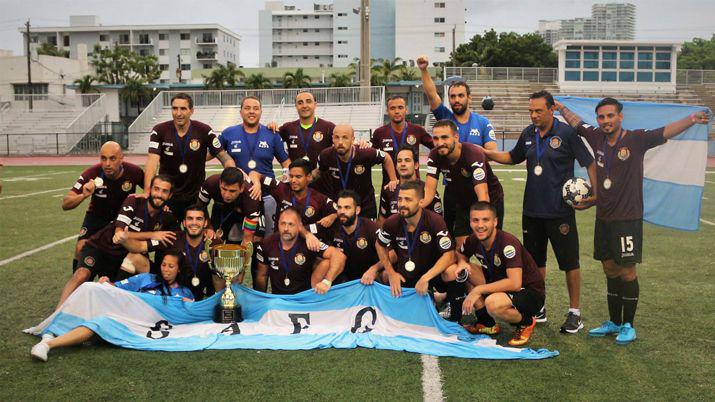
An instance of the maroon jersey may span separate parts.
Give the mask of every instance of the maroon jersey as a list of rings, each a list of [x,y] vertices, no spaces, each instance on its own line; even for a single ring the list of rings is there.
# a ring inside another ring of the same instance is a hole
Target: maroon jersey
[[[462,143],[461,154],[455,165],[451,165],[447,158],[440,156],[436,149],[430,152],[428,160],[427,175],[439,180],[439,172],[443,174],[449,186],[453,186],[454,194],[462,194],[457,199],[458,204],[470,206],[478,200],[474,188],[478,184],[487,183],[491,203],[502,201],[504,196],[502,187],[497,177],[492,170],[483,151],[477,146],[470,143]]]
[[[282,125],[279,129],[279,134],[287,146],[289,158],[293,161],[302,158],[307,158],[311,163],[311,169],[315,169],[320,152],[332,146],[332,135],[335,124],[329,121],[322,119],[316,117],[312,126],[307,129],[303,129],[299,120],[288,122]]]
[[[373,265],[377,263],[379,259],[374,245],[377,238],[377,232],[379,228],[375,222],[369,219],[362,217],[358,217],[356,227],[352,234],[347,234],[341,223],[337,220],[331,228],[330,234],[332,246],[340,249],[347,258],[345,266],[341,276],[345,281],[349,281],[361,278],[364,273]]]
[[[124,202],[128,195],[135,193],[137,185],[143,188],[144,171],[138,166],[128,162],[122,162],[122,166],[123,172],[119,178],[115,179],[111,179],[105,176],[100,163],[94,165],[83,171],[71,189],[76,194],[82,194],[82,188],[88,182],[98,177],[102,178],[103,182],[102,186],[96,187],[87,210],[87,213],[96,215],[110,221],[115,219],[123,202]]]
[[[161,210],[154,216],[149,215],[147,205],[149,200],[132,195],[126,198],[122,205],[115,221],[106,226],[88,239],[88,243],[101,251],[117,257],[127,254],[126,250],[122,245],[113,243],[113,238],[116,228],[122,229],[127,227],[130,232],[179,231],[179,226],[175,218],[172,213]]]
[[[390,123],[376,129],[371,136],[371,142],[373,147],[381,150],[391,155],[393,162],[396,167],[396,155],[400,148],[404,146],[409,146],[414,150],[415,155],[419,155],[419,149],[421,144],[430,149],[434,149],[434,143],[432,138],[422,126],[405,122],[405,126],[402,132],[395,132]],[[389,181],[387,174],[383,170],[383,185]]]
[[[198,247],[191,247],[188,242],[184,231],[176,231],[176,239],[173,244],[167,247],[162,246],[158,241],[150,240],[148,248],[150,252],[156,250],[155,259],[155,274],[160,274],[160,265],[166,251],[170,250],[180,252],[184,255],[184,264],[190,276],[189,281],[190,283],[189,288],[193,294],[196,301],[201,300],[214,294],[215,290],[213,283],[212,274],[209,264],[209,253],[204,249],[205,245],[203,239]],[[194,276],[199,280],[199,284],[194,287],[193,280]]]
[[[378,165],[383,163],[385,159],[385,152],[373,148],[361,149],[353,146],[353,154],[351,162],[345,162],[339,161],[338,154],[334,148],[329,148],[322,151],[318,161],[318,167],[321,171],[320,180],[326,195],[332,199],[336,199],[339,192],[345,188],[356,191],[361,198],[361,208],[371,204],[374,209],[375,200],[371,170],[372,166]],[[343,181],[347,183],[343,187]]]
[[[208,177],[203,183],[198,196],[200,202],[206,205],[213,199],[213,205],[211,217],[212,224],[215,229],[219,229],[222,220],[226,220],[234,218],[239,219],[244,219],[244,229],[248,223],[249,229],[258,221],[262,211],[262,201],[251,199],[250,194],[253,185],[245,181],[242,191],[233,203],[225,203],[221,195],[220,188],[220,174],[216,174]],[[236,216],[231,217],[234,213]]]
[[[393,266],[396,272],[402,275],[407,281],[402,286],[413,287],[422,275],[432,268],[439,258],[446,252],[454,250],[454,245],[444,219],[440,215],[422,208],[422,215],[416,231],[411,233],[407,232],[405,220],[398,214],[389,217],[378,232],[377,240],[385,247],[395,251],[398,261]],[[415,269],[411,272],[405,269],[405,264],[410,260],[415,264]],[[412,256],[409,256],[409,247],[412,247]]]
[[[666,140],[663,136],[664,127],[653,130],[624,130],[621,138],[613,147],[607,144],[607,135],[597,128],[582,122],[577,127],[577,133],[586,139],[596,155],[596,167],[598,187],[596,206],[596,217],[605,221],[613,221],[643,219],[643,176],[644,154],[651,148],[664,144]],[[610,180],[611,187],[607,189],[603,188],[606,178]]]
[[[325,195],[315,189],[310,188],[306,189],[306,196],[302,199],[297,199],[290,187],[289,183],[284,183],[272,178],[266,177],[262,183],[267,193],[271,195],[278,204],[274,227],[277,227],[277,218],[280,212],[291,206],[297,208],[301,213],[302,222],[309,231],[324,240],[325,232],[317,222],[329,215],[336,213],[336,207],[333,201]]]
[[[291,250],[280,250],[280,234],[276,232],[261,241],[256,248],[256,261],[267,266],[271,287],[273,294],[295,294],[311,288],[311,275],[318,258],[323,256],[328,247],[324,243],[319,253],[308,250],[304,237],[298,236]]]
[[[150,137],[149,153],[159,155],[160,159],[159,173],[169,175],[174,183],[173,198],[182,201],[192,201],[196,198],[199,188],[205,177],[205,169],[207,150],[215,157],[223,150],[217,136],[208,125],[192,119],[189,130],[183,138],[179,137],[173,121],[169,121],[158,124],[153,128]],[[179,169],[182,164],[186,165],[189,170],[185,173],[181,173]]]
[[[459,251],[463,255],[468,258],[475,256],[480,262],[487,283],[491,283],[507,278],[507,269],[514,268],[522,268],[522,287],[533,290],[543,295],[545,294],[545,283],[533,258],[517,238],[509,233],[496,229],[497,235],[490,251],[486,249],[473,233],[465,241]]]
[[[398,213],[397,203],[400,187],[399,185],[392,191],[383,188],[380,201],[380,216],[385,218]],[[440,215],[443,215],[443,207],[439,194],[435,193],[433,200],[427,208],[428,209]],[[421,183],[423,181],[417,180]]]

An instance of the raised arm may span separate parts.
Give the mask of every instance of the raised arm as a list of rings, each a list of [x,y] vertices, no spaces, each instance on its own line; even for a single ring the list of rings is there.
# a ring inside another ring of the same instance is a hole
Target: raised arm
[[[78,194],[71,190],[63,197],[62,202],[62,209],[66,211],[66,210],[70,210],[75,208],[83,202],[87,198],[91,197],[95,189],[95,185],[93,180],[90,180],[82,186],[82,193]]]
[[[575,128],[583,119],[567,108],[559,101],[555,100],[555,107],[564,118],[570,126]]]
[[[663,134],[664,138],[668,139],[673,137],[681,133],[695,124],[707,124],[709,121],[709,117],[707,113],[703,111],[698,112],[694,113],[687,117],[677,121],[671,123],[665,126]]]
[[[423,85],[423,90],[427,96],[429,101],[431,110],[434,110],[442,104],[442,100],[437,91],[436,85],[432,79],[428,70],[429,62],[428,57],[424,55],[417,58],[417,65],[421,72],[421,77]]]
[[[160,156],[157,154],[149,153],[145,166],[144,185],[144,192],[149,194],[150,190],[150,186],[152,178],[157,174],[158,169],[160,160]]]

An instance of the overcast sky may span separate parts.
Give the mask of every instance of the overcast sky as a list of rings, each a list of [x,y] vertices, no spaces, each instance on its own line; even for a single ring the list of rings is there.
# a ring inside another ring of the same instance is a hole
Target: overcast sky
[[[241,64],[247,67],[256,65],[258,58],[258,10],[263,8],[263,1],[251,0],[204,0],[199,2],[194,0],[153,1],[149,0],[125,0],[109,2],[104,0],[0,0],[0,49],[9,49],[21,55],[21,35],[17,29],[29,18],[34,26],[68,26],[70,15],[99,15],[102,25],[193,23],[218,23],[242,36],[240,51]],[[595,1],[573,0],[466,0],[467,22],[466,33],[467,39],[476,34],[492,28],[498,31],[532,32],[537,28],[538,20],[583,17],[589,17],[591,6]],[[636,39],[687,41],[694,37],[710,38],[715,32],[715,0],[630,0],[636,7]],[[329,0],[295,0],[283,2],[310,9],[314,3],[329,3]]]

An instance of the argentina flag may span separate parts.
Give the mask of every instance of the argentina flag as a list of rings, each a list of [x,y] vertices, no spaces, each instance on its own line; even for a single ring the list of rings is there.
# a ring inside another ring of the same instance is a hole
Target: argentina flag
[[[651,149],[645,154],[643,191],[644,205],[644,220],[650,223],[679,230],[695,231],[699,229],[701,207],[707,162],[709,124],[696,124],[660,146]],[[624,119],[622,125],[624,129],[655,129],[689,116],[698,111],[710,111],[705,107],[676,104],[665,104],[641,102],[622,102]],[[556,98],[588,124],[597,127],[595,108],[600,99],[560,96]],[[576,176],[587,177],[584,169],[577,171]]]
[[[127,348],[154,351],[192,351],[208,349],[268,349],[299,350],[325,348],[376,348],[452,357],[492,359],[542,359],[557,356],[558,351],[523,349],[499,346],[486,335],[471,335],[458,324],[449,322],[438,316],[429,296],[420,296],[412,289],[403,289],[403,296],[396,299],[391,296],[389,287],[379,284],[367,286],[355,281],[334,286],[325,296],[310,290],[294,295],[273,295],[234,285],[237,301],[243,306],[244,322],[218,325],[211,320],[214,308],[220,300],[220,293],[200,302],[184,302],[178,299],[126,291],[107,284],[87,283],[80,286],[57,311],[37,326],[23,331],[35,335],[50,332],[59,336],[79,326],[85,326],[110,343]]]

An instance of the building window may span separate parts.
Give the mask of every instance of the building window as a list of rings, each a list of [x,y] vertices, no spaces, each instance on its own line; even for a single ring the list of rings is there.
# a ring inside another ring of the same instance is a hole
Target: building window
[[[622,52],[620,55],[620,64],[619,64],[621,69],[630,69],[634,68],[634,53],[632,52]]]
[[[434,23],[443,23],[445,22],[445,18],[443,17],[435,17],[434,19]]]
[[[162,56],[166,55],[167,51],[167,49],[159,49],[159,55]]]
[[[308,19],[308,17],[309,16],[305,15],[304,14],[303,19]]]
[[[437,53],[444,53],[445,51],[445,47],[435,47],[434,50]]]
[[[51,36],[47,38],[47,43],[48,43],[54,46],[57,46],[57,37],[55,36]],[[32,43],[37,43],[37,37],[33,37]]]
[[[308,29],[303,29],[302,32],[308,32]]]
[[[314,17],[315,19],[319,19],[321,17],[319,15],[315,15]]]
[[[653,80],[653,73],[651,72],[645,72],[639,71],[637,74],[637,81],[640,82],[652,82]]]
[[[338,42],[336,43],[341,44],[346,44],[349,42],[346,40],[338,40]]]
[[[441,38],[445,37],[445,32],[435,32],[434,35],[435,38]]]
[[[671,80],[671,73],[669,72],[656,72],[655,75],[655,82],[670,82]]]
[[[338,17],[346,17],[347,15],[347,13],[338,13]]]
[[[190,40],[190,33],[180,33],[180,40]]]
[[[617,73],[614,71],[603,71],[601,75],[601,81],[608,82],[613,82],[617,81]]]
[[[149,44],[150,42],[149,38],[149,34],[143,33],[145,34],[139,34],[139,44]]]
[[[583,74],[583,81],[598,81],[599,75],[600,74],[596,71],[584,71]]]
[[[599,52],[584,52],[583,56],[584,60],[583,67],[589,69],[597,69],[598,67]]]
[[[40,95],[48,95],[48,84],[32,84],[31,88],[28,84],[13,84],[14,93],[16,101],[20,101],[27,100],[31,97],[27,95],[35,95],[31,98],[34,100],[47,100],[47,96],[37,96]]]
[[[314,59],[319,59],[319,56],[314,56]]]
[[[70,37],[69,35],[65,35],[63,38],[63,46],[68,47],[66,46],[70,46]]]
[[[340,26],[339,25],[338,30],[347,30],[348,28],[344,26]]]
[[[340,54],[339,53],[338,58],[346,58],[349,56],[345,54]]]
[[[580,68],[581,64],[580,63],[580,59],[581,55],[580,51],[566,51],[566,58],[565,67],[568,68]]]
[[[435,2],[434,5],[435,8],[445,8],[446,6],[446,2]]]
[[[181,70],[188,71],[192,70],[191,69],[191,65],[189,64],[181,64]]]
[[[185,56],[189,55],[190,49],[180,49],[180,54],[184,56]]]
[[[303,42],[303,46],[308,46],[308,42]]]
[[[129,34],[120,34],[119,39],[119,43],[122,44],[129,44]]]
[[[653,69],[653,54],[649,52],[647,53],[643,52],[639,52],[638,55],[638,69]]]
[[[203,68],[205,69],[209,69],[213,68],[211,63],[205,63],[204,65],[203,63]]]
[[[160,33],[159,36],[159,40],[167,40],[167,34],[165,33]]]
[[[619,81],[622,82],[633,82],[634,80],[634,73],[632,72],[623,71],[619,72]]]
[[[568,81],[580,81],[581,79],[581,75],[580,71],[566,71],[565,74],[565,80]]]
[[[169,67],[169,65],[167,64],[160,64],[159,67],[160,71],[168,71]]]
[[[315,47],[316,46],[319,46],[319,42],[314,42]]]
[[[149,52],[145,49],[140,49],[139,51],[139,55],[141,56],[145,56],[149,55]]]
[[[108,42],[109,40],[109,35],[105,34],[100,34],[99,39],[100,42]]]
[[[603,52],[602,59],[601,67],[604,69],[613,69],[617,68],[617,53],[613,52]]]
[[[320,32],[320,29],[314,29],[314,32]]]

